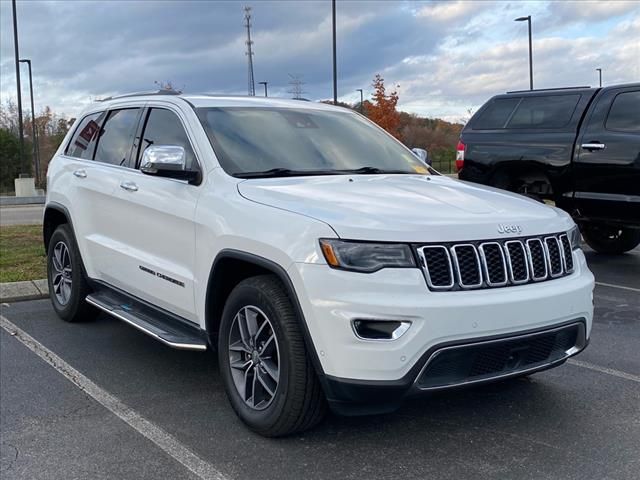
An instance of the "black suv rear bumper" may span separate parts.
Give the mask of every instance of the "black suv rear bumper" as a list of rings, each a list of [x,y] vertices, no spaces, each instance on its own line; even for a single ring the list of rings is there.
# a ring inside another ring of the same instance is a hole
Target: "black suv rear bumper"
[[[435,391],[471,386],[529,374],[558,366],[571,357],[581,352],[588,345],[585,320],[581,318],[552,328],[519,333],[515,335],[492,337],[438,345],[427,351],[406,376],[396,381],[362,381],[326,376],[323,381],[330,407],[334,412],[344,415],[361,415],[387,413],[396,410],[405,398],[426,394]]]

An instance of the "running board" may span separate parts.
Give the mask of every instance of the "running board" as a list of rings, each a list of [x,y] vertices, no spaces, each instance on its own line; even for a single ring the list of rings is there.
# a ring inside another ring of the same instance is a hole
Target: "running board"
[[[184,320],[167,312],[161,311],[154,307],[136,299],[107,287],[103,287],[86,297],[86,302],[116,318],[125,322],[164,344],[173,348],[187,350],[203,351],[207,349],[206,334],[195,325],[190,325]]]

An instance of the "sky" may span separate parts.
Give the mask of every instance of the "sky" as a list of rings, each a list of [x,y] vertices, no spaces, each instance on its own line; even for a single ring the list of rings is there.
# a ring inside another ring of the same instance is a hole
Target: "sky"
[[[331,0],[311,1],[132,1],[17,1],[20,57],[32,59],[36,109],[49,105],[56,113],[74,117],[94,99],[125,92],[154,90],[156,81],[168,82],[188,93],[247,94],[246,31],[243,26],[243,5],[251,5],[256,93],[264,92],[258,81],[269,81],[269,96],[291,97],[290,73],[303,79],[304,97],[314,100],[332,99]],[[546,88],[598,84],[597,68],[603,68],[603,84],[640,82],[640,1],[430,1],[337,1],[337,55],[339,100],[351,103],[359,102],[359,87],[369,96],[374,75],[382,74],[388,87],[398,86],[400,110],[456,122],[467,117],[493,95],[529,87],[527,22],[513,22],[516,17],[532,15],[534,88]],[[11,1],[0,0],[0,102],[16,97]],[[28,72],[23,65],[23,100],[28,103]]]

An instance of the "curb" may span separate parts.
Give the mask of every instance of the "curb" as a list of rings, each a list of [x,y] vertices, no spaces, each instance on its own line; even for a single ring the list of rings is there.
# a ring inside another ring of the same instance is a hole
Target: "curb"
[[[48,284],[46,279],[39,279],[39,280],[15,282],[0,283],[0,302],[6,303],[47,298],[49,297],[48,288]]]
[[[4,196],[0,196],[0,206],[30,205],[43,204],[45,203],[45,196],[36,196],[24,197]]]

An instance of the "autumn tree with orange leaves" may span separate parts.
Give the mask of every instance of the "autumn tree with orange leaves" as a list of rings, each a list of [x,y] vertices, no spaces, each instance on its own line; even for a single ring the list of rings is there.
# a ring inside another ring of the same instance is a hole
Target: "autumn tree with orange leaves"
[[[367,117],[378,125],[397,138],[401,138],[399,130],[400,124],[400,117],[399,113],[396,109],[399,97],[396,89],[387,94],[383,78],[380,74],[376,74],[372,85],[374,89],[373,98],[373,102],[365,102]]]

